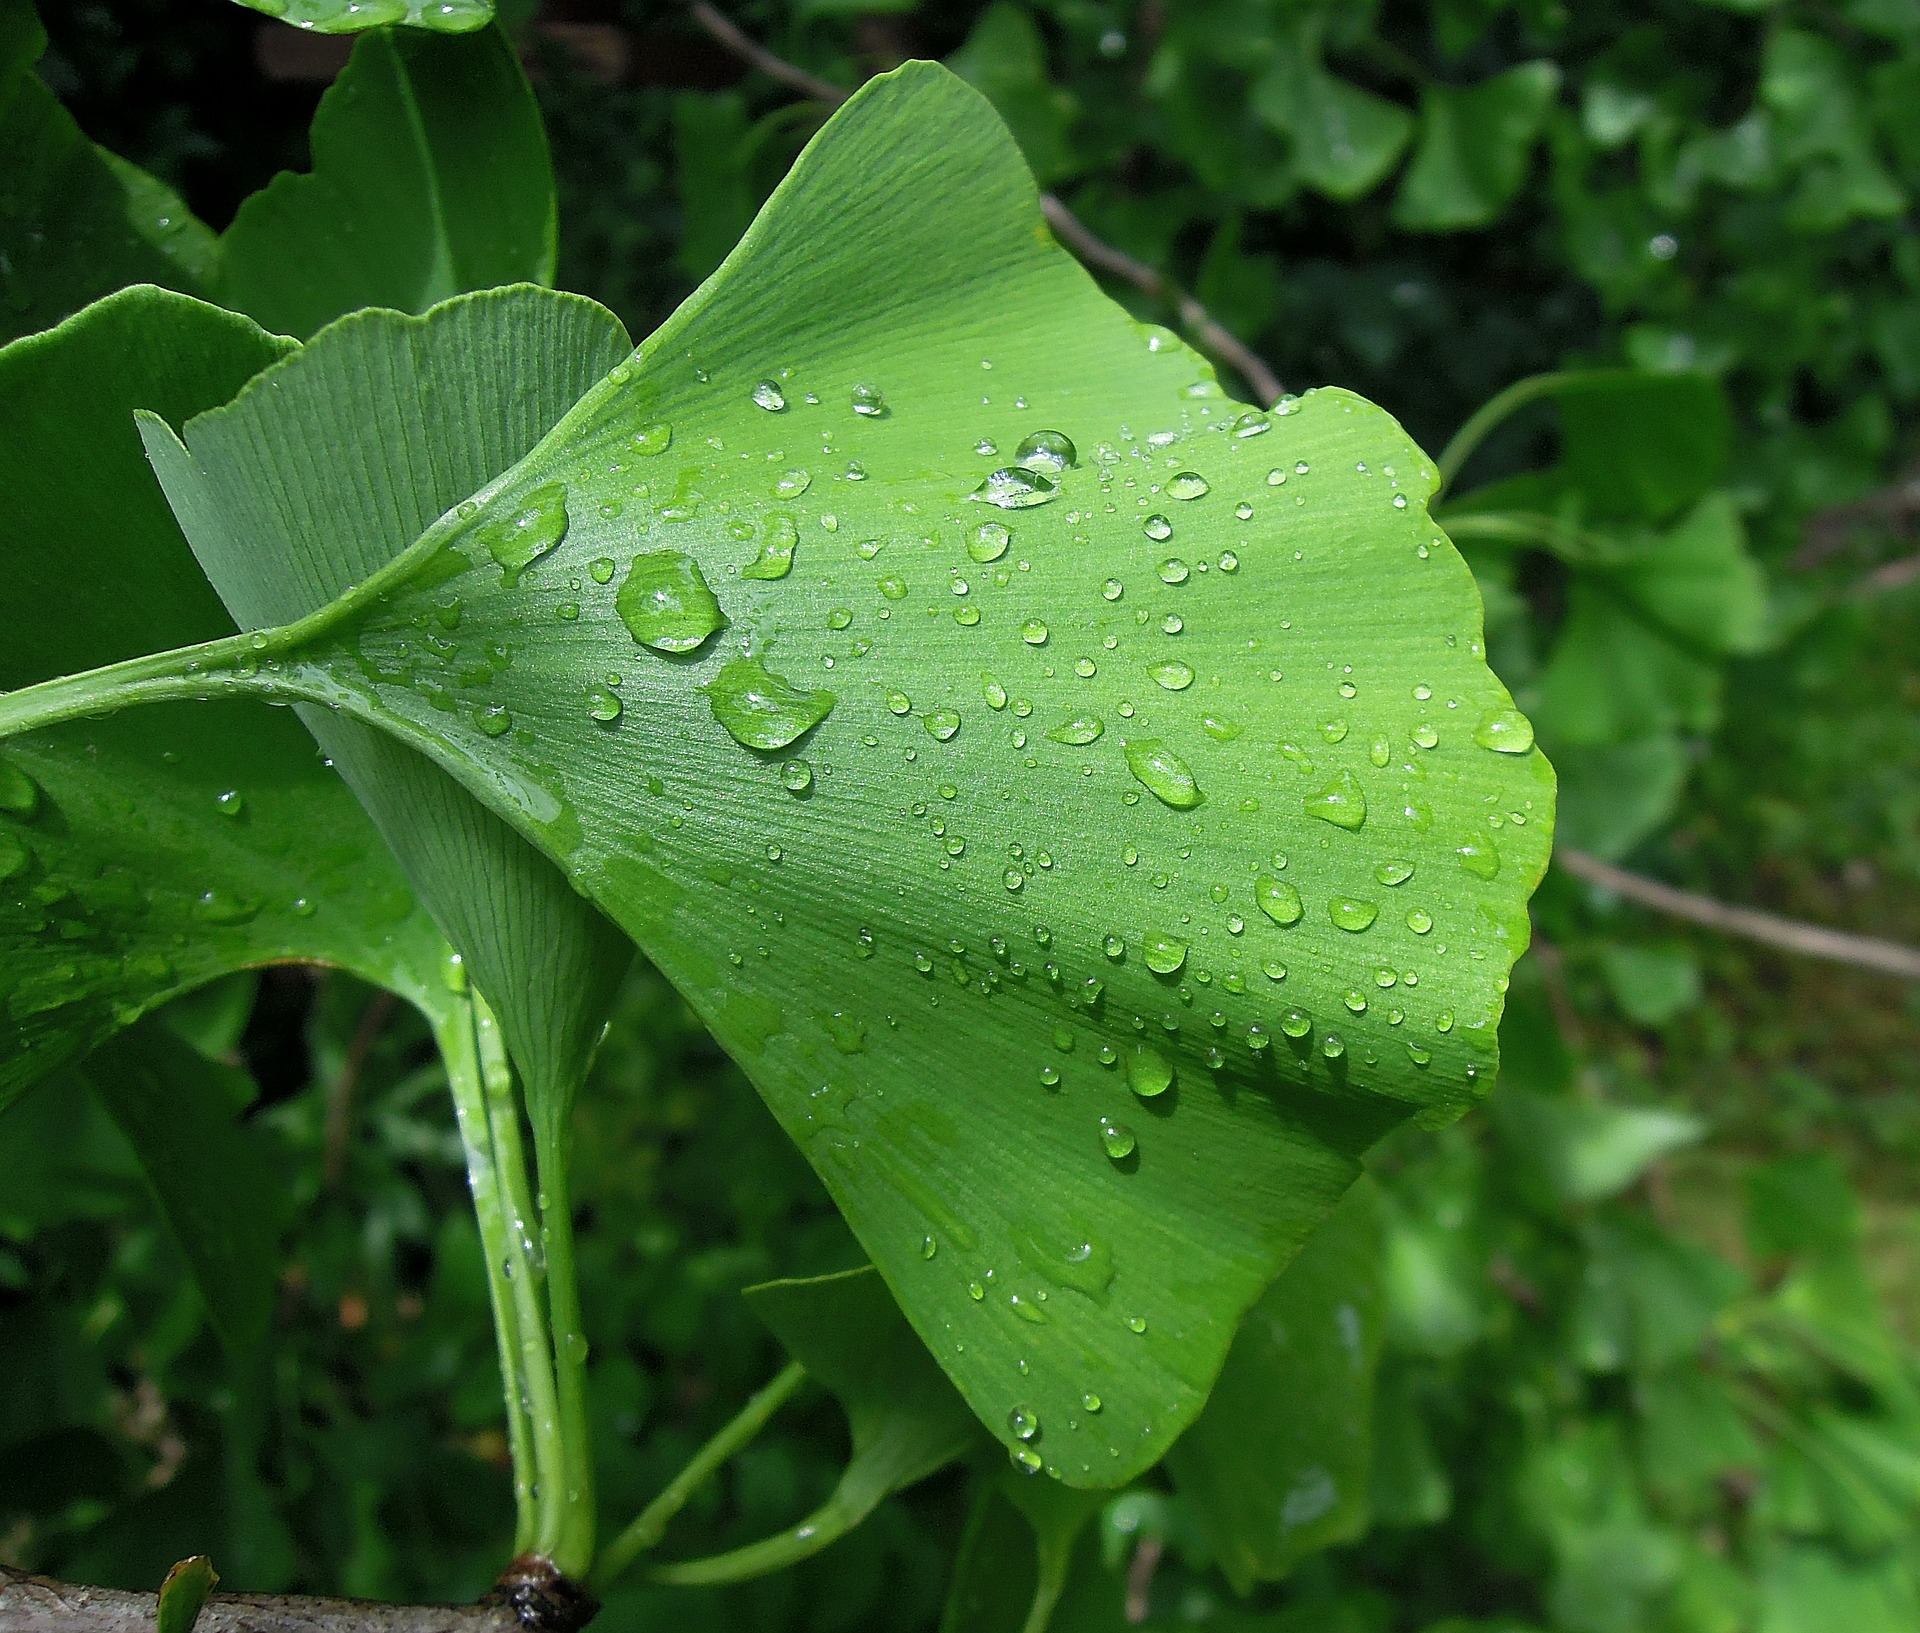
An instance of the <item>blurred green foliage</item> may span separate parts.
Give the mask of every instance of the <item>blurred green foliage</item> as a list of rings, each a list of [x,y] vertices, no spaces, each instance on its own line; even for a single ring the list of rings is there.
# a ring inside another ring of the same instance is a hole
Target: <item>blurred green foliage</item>
[[[1920,592],[1867,576],[1915,548],[1899,490],[1920,409],[1920,7],[1911,0],[1514,0],[1148,0],[929,5],[761,0],[728,11],[756,39],[840,85],[908,55],[942,56],[997,103],[1040,177],[1108,241],[1183,282],[1294,387],[1338,381],[1380,400],[1436,452],[1502,387],[1546,370],[1600,371],[1503,419],[1463,467],[1448,513],[1487,595],[1489,656],[1537,721],[1564,779],[1566,839],[1683,884],[1823,921],[1920,941]],[[1557,876],[1535,907],[1546,950],[1516,974],[1502,1086],[1483,1115],[1381,1152],[1383,1319],[1368,1482],[1372,1522],[1242,1600],[1212,1556],[1205,1506],[1160,1476],[1110,1502],[1080,1537],[1056,1628],[1207,1627],[1317,1633],[1820,1633],[1920,1626],[1920,1411],[1912,1313],[1920,1288],[1920,1004],[1886,980],[1808,965],[1651,920]],[[253,1375],[228,1363],[101,1090],[49,1084],[0,1122],[0,1561],[151,1588],[175,1559],[211,1552],[226,1584],[425,1598],[475,1595],[504,1559],[512,1511],[485,1286],[443,1079],[419,1023],[348,978],[278,971],[209,988],[162,1017],[181,1044],[222,1065],[245,1112],[236,1131],[289,1199],[272,1333]],[[621,1526],[783,1360],[738,1289],[852,1266],[859,1253],[799,1155],[662,980],[635,973],[578,1112],[581,1255],[606,1525]],[[609,303],[642,335],[719,262],[827,109],[728,64],[680,9],[633,2],[566,15],[629,29],[636,83],[596,83],[557,32],[529,30],[561,195],[559,282]],[[245,14],[129,0],[58,9],[42,76],[88,134],[175,186],[212,226],[303,148],[313,95],[258,79]],[[1030,1592],[1022,1526],[1005,1498],[954,1470],[889,1501],[855,1533],[799,1570],[723,1591],[622,1588],[599,1624],[620,1630],[934,1628],[962,1542]],[[684,1558],[767,1536],[825,1500],[848,1452],[840,1413],[810,1391],[674,1523],[666,1552]],[[1170,314],[1119,285],[1142,317]]]

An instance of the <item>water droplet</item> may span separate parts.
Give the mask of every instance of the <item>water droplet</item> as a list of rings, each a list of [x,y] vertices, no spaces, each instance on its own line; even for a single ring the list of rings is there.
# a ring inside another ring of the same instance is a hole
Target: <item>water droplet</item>
[[[1166,1057],[1144,1042],[1136,1041],[1127,1052],[1125,1068],[1128,1088],[1142,1099],[1156,1098],[1172,1086],[1175,1076],[1174,1066]]]
[[[1057,496],[1057,485],[1047,477],[1021,467],[1008,467],[994,470],[968,497],[1006,509],[1024,509],[1046,504]]]
[[[751,399],[759,407],[770,412],[781,412],[787,409],[787,401],[781,389],[774,381],[763,379],[752,388]]]
[[[1492,840],[1469,840],[1456,848],[1455,854],[1459,857],[1461,865],[1467,872],[1483,880],[1492,880],[1500,871],[1501,859],[1498,851]]]
[[[1415,869],[1413,864],[1402,859],[1390,858],[1378,863],[1373,870],[1375,879],[1384,886],[1393,887],[1404,883],[1414,876]]]
[[[920,1248],[920,1253],[923,1260],[931,1260],[936,1256],[938,1248],[937,1240],[930,1234],[924,1236]]]
[[[1048,730],[1044,735],[1050,740],[1069,746],[1084,746],[1097,740],[1104,732],[1104,723],[1099,717],[1089,714],[1080,714]]]
[[[616,598],[616,610],[636,641],[654,650],[675,655],[692,652],[727,622],[697,563],[679,551],[666,550],[636,555]]]
[[[1156,513],[1145,518],[1142,525],[1147,538],[1157,541],[1164,541],[1171,537],[1174,531],[1171,523],[1165,515]],[[1168,582],[1178,582],[1178,579],[1169,579]]]
[[[568,529],[567,491],[563,483],[550,483],[529,492],[512,513],[480,525],[475,536],[503,570],[503,583],[510,587],[517,584],[526,570],[560,543]]]
[[[767,518],[760,555],[754,562],[742,569],[740,576],[746,579],[772,581],[786,577],[792,568],[794,550],[798,541],[798,529],[793,519],[783,514]]]
[[[1010,1449],[1010,1457],[1013,1464],[1024,1472],[1030,1474],[1038,1474],[1044,1466],[1044,1460],[1039,1451],[1030,1446],[1021,1445]]]
[[[604,585],[611,581],[617,565],[612,557],[596,557],[589,565],[590,575],[596,583]]]
[[[1337,927],[1349,932],[1358,933],[1367,930],[1377,919],[1379,909],[1376,903],[1360,899],[1335,895],[1328,902],[1329,919]]]
[[[1344,1040],[1336,1033],[1329,1032],[1325,1036],[1322,1043],[1322,1053],[1329,1060],[1337,1059],[1344,1055],[1345,1051]]]
[[[1039,1434],[1040,1426],[1038,1416],[1028,1408],[1016,1405],[1008,1414],[1008,1424],[1010,1430],[1016,1438],[1024,1442],[1033,1440]]]
[[[264,905],[259,899],[239,896],[222,888],[216,887],[199,895],[192,908],[194,916],[203,922],[223,926],[231,926],[247,923],[257,916]]]
[[[1006,889],[1011,893],[1017,894],[1024,889],[1025,877],[1020,868],[1011,866],[1003,871],[1003,883]]]
[[[1102,596],[1110,602],[1119,600],[1125,592],[1123,582],[1115,578],[1108,578],[1102,588]]]
[[[1101,1412],[1103,1404],[1100,1396],[1095,1393],[1089,1391],[1082,1394],[1081,1401],[1083,1409],[1091,1413]]]
[[[1058,1085],[1061,1079],[1061,1075],[1057,1067],[1047,1064],[1040,1069],[1039,1076],[1043,1085],[1050,1088]]]
[[[1412,694],[1416,701],[1426,701],[1432,698],[1432,688],[1424,683],[1415,685]]]
[[[947,741],[956,735],[961,726],[961,717],[956,711],[949,709],[932,712],[924,717],[923,724],[928,732],[940,741]]]
[[[1147,1330],[1148,1325],[1144,1317],[1136,1315],[1127,1318],[1126,1323],[1129,1330],[1136,1334],[1144,1334]]]
[[[1534,731],[1529,719],[1512,708],[1490,712],[1483,717],[1473,733],[1474,741],[1480,746],[1498,753],[1517,754],[1528,752],[1534,745]]]
[[[630,451],[644,457],[657,456],[665,452],[671,443],[672,427],[665,423],[653,423],[634,433],[630,443]]]
[[[1134,1153],[1138,1143],[1133,1130],[1127,1124],[1102,1116],[1099,1123],[1101,1145],[1109,1158],[1119,1162]]]
[[[1369,757],[1372,764],[1379,768],[1384,768],[1389,764],[1391,757],[1391,745],[1386,737],[1382,736],[1374,739],[1369,748]]]
[[[1036,618],[1027,620],[1021,627],[1021,637],[1027,644],[1037,646],[1045,644],[1049,637],[1049,629],[1044,621]]]
[[[1148,675],[1164,689],[1174,691],[1185,690],[1195,679],[1195,671],[1185,662],[1175,659],[1155,661],[1147,666]]]
[[[899,691],[892,691],[887,698],[887,706],[891,712],[897,716],[903,716],[911,712],[912,704],[907,694]]]
[[[1343,718],[1335,718],[1322,724],[1320,729],[1323,737],[1330,745],[1344,741],[1349,732],[1348,722]]]
[[[1427,912],[1415,908],[1408,913],[1406,922],[1410,930],[1417,934],[1426,934],[1431,930],[1434,921]]]
[[[804,690],[771,671],[757,658],[739,658],[727,663],[704,688],[715,719],[744,747],[774,751],[788,746],[827,718],[836,701],[832,692]]]
[[[238,790],[229,790],[219,794],[215,801],[216,807],[221,814],[230,817],[239,817],[245,810],[245,797]]]
[[[1169,935],[1149,934],[1143,944],[1143,955],[1149,968],[1159,974],[1175,974],[1184,964],[1190,949],[1185,941]]]
[[[851,391],[851,405],[855,414],[865,417],[879,417],[887,412],[883,394],[878,388],[868,384],[856,384]]]
[[[500,705],[493,705],[476,710],[475,723],[483,734],[489,737],[500,737],[512,729],[513,720],[510,710]]]
[[[1040,430],[1024,438],[1015,450],[1015,463],[1021,467],[1054,475],[1077,464],[1077,450],[1071,440],[1058,431]]]
[[[1117,961],[1124,957],[1125,951],[1125,941],[1116,934],[1109,933],[1103,939],[1102,945],[1105,955],[1111,960]]]
[[[1341,771],[1317,793],[1303,798],[1303,809],[1306,814],[1315,816],[1345,829],[1356,830],[1364,824],[1367,816],[1367,804],[1364,792],[1351,772]]]
[[[1192,772],[1185,762],[1159,739],[1141,739],[1122,745],[1131,772],[1138,781],[1165,804],[1177,810],[1191,809],[1200,803],[1202,796]]]
[[[1165,485],[1165,491],[1170,498],[1180,501],[1190,501],[1199,499],[1210,491],[1210,484],[1199,473],[1189,470],[1183,470],[1171,477]]]
[[[780,771],[781,784],[789,791],[797,794],[806,792],[812,786],[814,778],[812,769],[808,761],[798,759],[784,762]]]
[[[1311,1030],[1312,1024],[1311,1017],[1303,1010],[1295,1007],[1287,1009],[1281,1016],[1278,1023],[1283,1034],[1292,1039],[1300,1039],[1306,1037]]]
[[[803,469],[791,469],[781,473],[775,480],[774,489],[776,496],[784,498],[793,498],[805,493],[811,485],[811,474]]]
[[[997,711],[1004,710],[1008,703],[1008,695],[1004,687],[991,675],[983,676],[983,693],[989,707]]]
[[[1294,925],[1302,918],[1304,909],[1301,896],[1295,885],[1263,874],[1256,880],[1255,891],[1256,901],[1264,914],[1282,927]]]
[[[609,690],[595,687],[588,690],[586,694],[587,712],[592,719],[602,723],[612,723],[620,717],[623,707],[620,698]]]
[[[1429,1065],[1432,1059],[1432,1052],[1408,1039],[1405,1045],[1408,1056],[1414,1065],[1424,1067]]]
[[[997,560],[1005,554],[1013,537],[1012,530],[999,521],[988,521],[979,525],[971,534],[967,543],[968,555],[977,563],[986,564]]]

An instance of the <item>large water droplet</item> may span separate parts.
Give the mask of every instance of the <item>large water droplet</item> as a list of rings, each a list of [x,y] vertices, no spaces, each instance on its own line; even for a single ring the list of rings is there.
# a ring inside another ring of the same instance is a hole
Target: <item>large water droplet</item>
[[[1165,689],[1174,691],[1185,690],[1195,679],[1195,671],[1185,662],[1175,659],[1155,661],[1147,666],[1148,676]]]
[[[771,380],[763,379],[752,388],[751,399],[759,407],[770,412],[781,412],[787,408],[787,401],[779,385]]]
[[[1058,490],[1056,484],[1046,476],[1020,467],[1006,467],[994,471],[968,496],[973,500],[988,503],[1004,509],[1024,509],[1046,504],[1056,497]]]
[[[856,384],[851,391],[851,404],[855,414],[865,417],[878,417],[887,413],[884,395],[878,388],[868,384]]]
[[[827,718],[835,703],[834,693],[803,689],[771,671],[757,658],[739,658],[730,662],[704,687],[714,718],[744,747],[770,751],[786,747]]]
[[[1101,1144],[1107,1155],[1116,1162],[1125,1159],[1135,1151],[1137,1142],[1134,1131],[1126,1124],[1102,1115],[1099,1123]]]
[[[590,717],[598,722],[609,724],[619,719],[623,711],[621,699],[609,690],[597,687],[588,690],[586,694],[587,711]]]
[[[475,536],[503,570],[503,582],[510,587],[516,584],[528,568],[560,543],[568,530],[567,490],[563,483],[549,483],[530,492],[510,514],[480,525]]]
[[[1143,942],[1143,956],[1149,968],[1158,974],[1174,974],[1184,965],[1189,950],[1188,943],[1177,937],[1159,934],[1149,934]]]
[[[1382,885],[1392,887],[1400,885],[1413,877],[1415,869],[1413,864],[1402,859],[1390,858],[1377,864],[1373,870],[1375,879]]]
[[[741,578],[769,581],[785,578],[791,570],[794,550],[798,541],[798,529],[792,518],[784,515],[775,515],[767,519],[760,555],[754,562],[741,570]]]
[[[1317,793],[1303,797],[1303,809],[1306,814],[1318,817],[1335,825],[1350,830],[1358,829],[1366,822],[1367,804],[1364,792],[1351,772],[1341,771]]]
[[[1171,498],[1181,501],[1196,500],[1210,491],[1210,484],[1199,473],[1185,469],[1171,477],[1165,485],[1165,491]]]
[[[1177,810],[1191,809],[1200,803],[1202,796],[1192,771],[1183,760],[1159,739],[1140,739],[1122,745],[1131,772],[1138,781],[1165,804]]]
[[[1012,530],[999,521],[987,521],[975,528],[967,541],[967,553],[976,563],[987,564],[999,559],[1006,553],[1012,537]]]
[[[1015,450],[1015,463],[1028,469],[1054,475],[1077,464],[1077,450],[1070,439],[1058,431],[1040,430],[1023,439]]]
[[[1156,513],[1147,517],[1142,524],[1147,537],[1156,541],[1164,541],[1173,535],[1173,526],[1166,516]]]
[[[949,709],[932,712],[925,716],[923,722],[926,730],[940,741],[947,741],[957,734],[961,726],[961,717],[956,711]]]
[[[1337,927],[1356,934],[1365,931],[1375,922],[1379,910],[1377,904],[1366,900],[1335,895],[1329,900],[1328,909],[1331,922]]]
[[[1024,1442],[1033,1440],[1039,1433],[1040,1423],[1036,1414],[1029,1408],[1022,1406],[1016,1406],[1008,1413],[1008,1423],[1011,1433],[1018,1439]]]
[[[1511,754],[1525,753],[1534,746],[1534,731],[1530,721],[1516,710],[1504,709],[1487,713],[1474,730],[1474,740],[1479,746],[1497,752]]]
[[[1492,880],[1500,871],[1501,859],[1498,851],[1492,840],[1469,840],[1456,848],[1455,854],[1459,857],[1461,865],[1467,872],[1483,880]]]
[[[630,446],[632,452],[643,457],[657,456],[665,452],[671,443],[672,429],[668,423],[653,423],[634,433],[631,439]]]
[[[1044,1466],[1044,1460],[1039,1451],[1027,1444],[1010,1448],[1010,1458],[1013,1464],[1024,1472],[1030,1474],[1038,1474]]]
[[[1022,638],[1027,644],[1037,646],[1045,644],[1049,637],[1049,630],[1045,621],[1036,618],[1027,620],[1022,626],[1021,631]]]
[[[1302,1009],[1295,1007],[1287,1009],[1281,1016],[1278,1023],[1282,1033],[1288,1037],[1296,1040],[1306,1037],[1311,1030],[1312,1022],[1310,1015]]]
[[[697,563],[680,551],[664,550],[636,555],[616,597],[616,610],[636,641],[657,651],[676,655],[692,652],[727,622]]]
[[[1165,1056],[1144,1042],[1136,1041],[1126,1053],[1125,1068],[1128,1086],[1139,1098],[1148,1099],[1158,1097],[1173,1085],[1175,1074],[1173,1065]]]
[[[1080,714],[1048,730],[1044,735],[1050,740],[1070,746],[1084,746],[1097,740],[1104,732],[1104,723],[1099,717],[1089,714]]]
[[[1301,896],[1297,888],[1290,883],[1263,874],[1256,880],[1255,893],[1257,903],[1265,915],[1281,926],[1291,926],[1300,920],[1304,910]]]
[[[793,498],[805,493],[811,485],[811,473],[804,469],[791,469],[781,473],[775,480],[774,489],[776,496],[784,498]]]
[[[783,787],[796,794],[804,793],[811,788],[814,780],[812,769],[808,761],[798,759],[784,762],[779,773]]]

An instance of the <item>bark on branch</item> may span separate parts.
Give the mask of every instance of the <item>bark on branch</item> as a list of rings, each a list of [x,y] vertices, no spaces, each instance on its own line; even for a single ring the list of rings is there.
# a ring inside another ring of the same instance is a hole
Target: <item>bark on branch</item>
[[[579,1633],[598,1611],[598,1601],[540,1560],[516,1561],[485,1599],[466,1605],[397,1605],[365,1600],[288,1595],[212,1594],[195,1622],[194,1633]],[[63,1583],[0,1566],[0,1633],[154,1633],[159,1595]]]

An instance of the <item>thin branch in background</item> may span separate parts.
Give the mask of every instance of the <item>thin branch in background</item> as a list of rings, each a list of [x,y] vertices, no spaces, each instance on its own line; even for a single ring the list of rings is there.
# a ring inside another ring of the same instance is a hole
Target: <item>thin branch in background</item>
[[[1868,573],[1853,586],[1849,598],[1856,600],[1867,600],[1905,587],[1920,578],[1920,554],[1908,556],[1883,564]]]
[[[1911,473],[1858,499],[1827,507],[1808,518],[1802,544],[1790,562],[1796,568],[1811,568],[1841,553],[1857,531],[1872,524],[1905,534],[1920,517],[1920,473]]]
[[[1146,1621],[1151,1611],[1151,1593],[1152,1583],[1164,1551],[1164,1541],[1154,1534],[1141,1538],[1129,1564],[1124,1612],[1129,1625],[1140,1625]]]
[[[1056,237],[1088,265],[1124,281],[1174,308],[1181,322],[1205,349],[1227,362],[1242,375],[1262,405],[1270,407],[1284,395],[1282,384],[1270,366],[1214,318],[1204,305],[1167,276],[1100,239],[1054,193],[1041,194],[1041,209]],[[835,105],[845,102],[850,92],[780,57],[759,44],[705,0],[695,0],[690,14],[710,36],[767,76],[811,98]]]
[[[323,1147],[322,1184],[326,1191],[336,1190],[343,1176],[351,1125],[352,1101],[357,1084],[372,1049],[394,1008],[394,994],[383,989],[369,1002],[350,1041],[343,1065],[328,1091]]]
[[[1567,981],[1564,956],[1558,946],[1535,932],[1531,942],[1531,948],[1542,974],[1549,1005],[1557,1028],[1568,1045],[1578,1052],[1585,1053],[1584,1031]]]
[[[1561,846],[1554,851],[1554,863],[1575,876],[1648,909],[1790,952],[1920,981],[1920,950],[1897,943],[1840,931],[1724,903],[1622,870],[1583,852]]]

